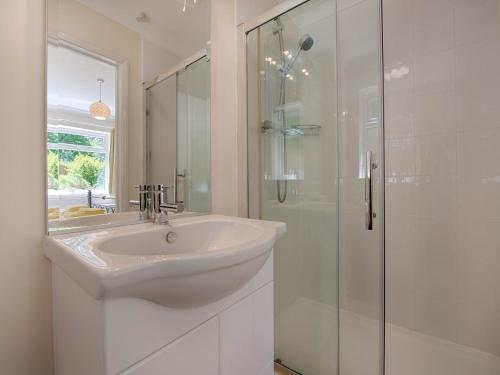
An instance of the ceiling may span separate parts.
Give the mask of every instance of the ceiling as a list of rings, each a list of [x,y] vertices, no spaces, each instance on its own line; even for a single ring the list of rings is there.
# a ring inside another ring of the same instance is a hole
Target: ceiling
[[[184,0],[77,0],[81,3],[125,26],[137,32],[146,40],[161,47],[180,59],[184,59],[190,56],[205,46],[210,37],[210,0],[197,0],[195,6],[192,0],[188,0],[188,7],[186,12],[182,11]],[[139,22],[135,19],[143,12],[147,15],[147,22]]]
[[[90,105],[99,99],[99,85],[96,78],[100,78],[105,79],[102,88],[102,101],[110,107],[113,118],[115,113],[116,69],[114,66],[68,48],[49,44],[48,49],[48,70],[47,74],[48,78],[47,87],[48,95],[47,99],[49,107],[61,107],[88,114]]]

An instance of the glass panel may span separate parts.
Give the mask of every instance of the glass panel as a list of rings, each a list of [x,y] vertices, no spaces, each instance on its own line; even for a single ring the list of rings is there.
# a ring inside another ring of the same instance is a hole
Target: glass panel
[[[275,358],[279,364],[304,375],[337,374],[338,275],[337,270],[338,245],[337,216],[338,204],[337,165],[336,26],[336,3],[331,0],[316,0],[307,3],[265,24],[248,34],[247,66],[248,77],[249,212],[251,217],[287,222],[288,229],[285,237],[279,241],[274,249],[275,285]]]
[[[210,169],[210,62],[203,58],[188,66],[186,70],[180,73],[178,77],[178,135],[177,166],[179,175],[179,198],[185,202],[187,210],[197,212],[209,212],[211,208]]]
[[[147,90],[147,127],[146,131],[147,147],[147,160],[146,165],[147,183],[154,184],[163,184],[171,186],[174,184],[174,170],[176,166],[177,146],[177,82],[176,75],[173,75]]]
[[[165,184],[174,187],[174,170],[177,169],[177,202],[183,202],[187,211],[198,212],[209,212],[211,208],[210,169],[210,62],[204,57],[175,74],[147,89],[147,127],[146,131],[147,147],[147,183]],[[173,203],[175,198],[167,193],[168,202]]]
[[[275,281],[275,346],[276,362],[303,375],[331,374],[380,374],[383,362],[383,248],[382,244],[383,220],[381,181],[381,89],[379,1],[367,0],[337,7],[335,1],[312,0],[249,32],[247,39],[249,213],[250,217],[286,221],[288,232],[274,249]]]
[[[383,353],[383,249],[382,245],[383,213],[379,198],[381,194],[380,182],[381,164],[381,86],[379,7],[379,0],[365,0],[338,9],[338,20],[339,114],[340,192],[339,287],[340,318],[339,322],[340,358],[340,374],[373,375],[381,373]],[[368,188],[370,174],[372,179],[373,230],[367,230]],[[367,163],[367,153],[371,154],[372,163]]]

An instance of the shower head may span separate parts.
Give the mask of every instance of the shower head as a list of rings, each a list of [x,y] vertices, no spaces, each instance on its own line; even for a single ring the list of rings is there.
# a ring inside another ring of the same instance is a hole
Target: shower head
[[[287,64],[283,70],[284,73],[288,73],[292,68],[298,57],[302,51],[307,51],[311,49],[314,43],[314,41],[312,37],[308,34],[304,34],[299,40],[298,49],[292,54],[288,56],[291,56],[291,61]]]
[[[314,41],[312,37],[308,34],[304,34],[299,40],[299,49],[302,50],[307,51],[313,47]]]

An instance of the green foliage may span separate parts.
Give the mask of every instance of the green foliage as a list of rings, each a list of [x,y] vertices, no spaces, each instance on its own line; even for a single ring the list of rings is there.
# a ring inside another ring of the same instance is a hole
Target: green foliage
[[[88,146],[103,146],[103,138],[97,137],[92,137],[80,135],[71,134],[67,133],[59,133],[49,132],[47,137],[48,143],[57,143]]]
[[[53,151],[49,151],[47,156],[47,160],[48,172],[49,176],[57,180],[59,177],[59,158],[57,153]]]
[[[100,177],[100,171],[104,169],[104,163],[93,156],[94,155],[80,153],[68,164],[67,168],[69,175],[75,178],[80,178],[87,184],[86,188],[90,189],[96,187],[99,181]]]
[[[88,187],[88,183],[81,178],[81,176],[70,174],[66,174],[68,175],[60,175],[58,182],[61,189],[87,189]]]
[[[57,133],[49,132],[48,131],[47,138],[48,143],[58,143],[58,135]]]
[[[53,151],[49,151],[47,155],[48,180],[48,188],[51,189],[59,189],[59,158],[57,153]]]
[[[69,162],[73,161],[76,157],[76,156],[86,154],[79,151],[71,150],[66,150],[63,149],[59,150],[59,155],[61,162]]]
[[[105,153],[99,153],[73,150],[74,146],[79,146],[100,147],[104,145],[104,137],[96,136],[88,136],[59,132],[48,132],[46,141],[50,144],[55,144],[59,145],[58,150],[50,150],[47,157],[48,179],[48,183],[49,189],[62,190],[87,189],[93,189],[99,186],[105,187]]]

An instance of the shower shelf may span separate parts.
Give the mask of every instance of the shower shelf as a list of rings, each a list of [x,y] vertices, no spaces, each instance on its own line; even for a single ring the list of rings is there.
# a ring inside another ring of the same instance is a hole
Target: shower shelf
[[[303,111],[304,106],[302,102],[300,101],[292,101],[294,102],[289,102],[274,108],[274,112],[278,112],[282,111],[287,112],[299,112]]]
[[[301,125],[298,125],[286,128],[284,132],[287,137],[308,136],[319,136],[320,134],[321,126],[313,124],[305,124]],[[262,134],[268,134],[283,133],[283,130],[269,127],[267,122],[262,126]]]
[[[302,134],[299,135],[308,136],[319,136],[320,134],[321,127],[320,125],[310,124],[304,124],[302,125],[298,125],[291,128],[290,129],[296,130]]]

